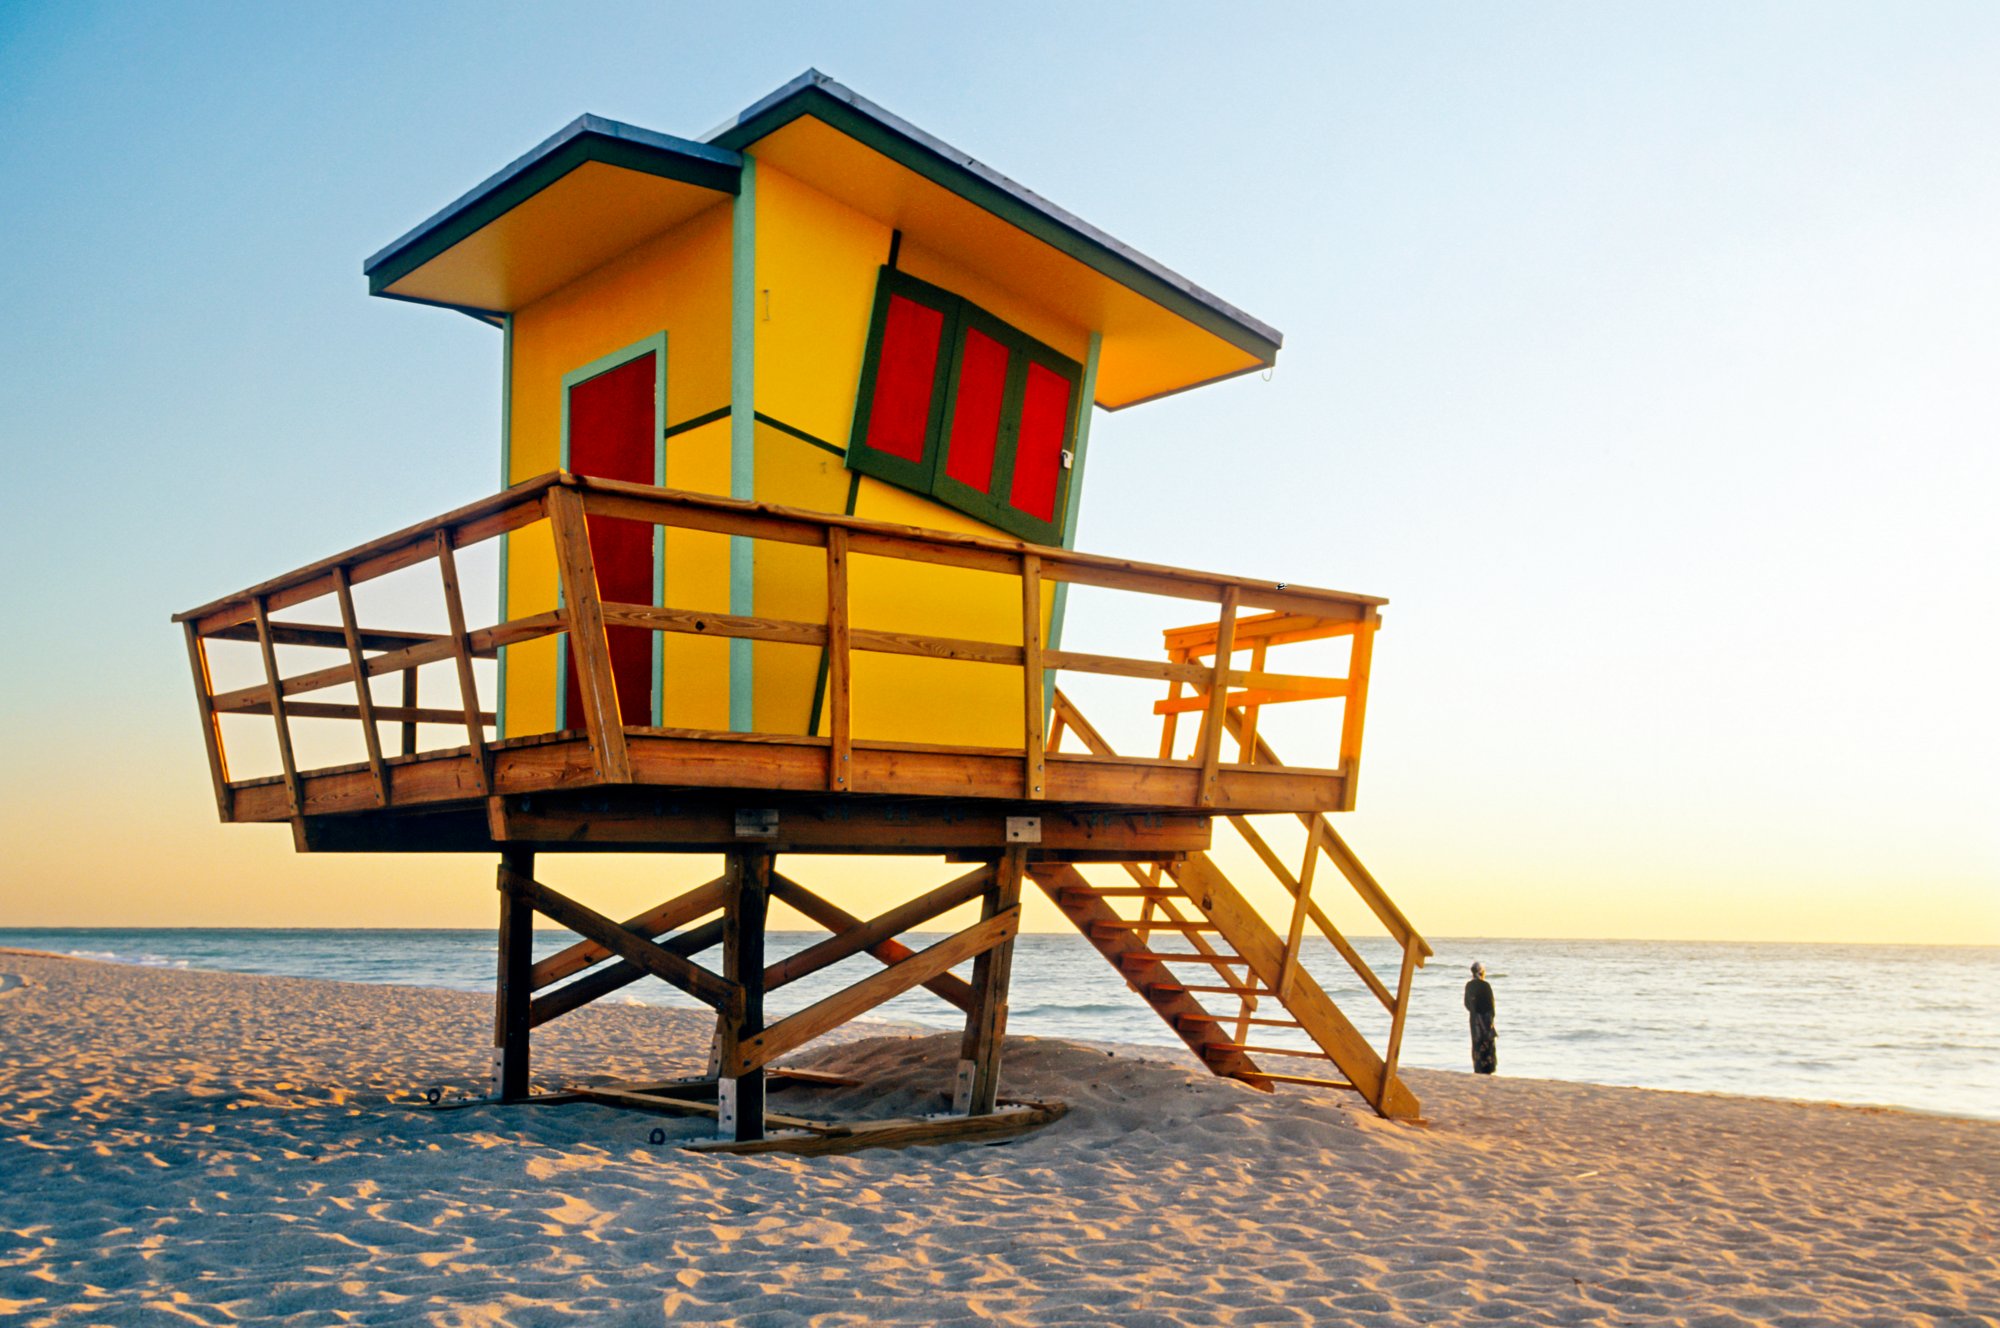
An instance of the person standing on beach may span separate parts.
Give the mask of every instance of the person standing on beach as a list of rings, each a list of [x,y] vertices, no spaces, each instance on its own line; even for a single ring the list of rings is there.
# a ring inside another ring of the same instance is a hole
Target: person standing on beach
[[[1494,1074],[1497,1069],[1497,1051],[1494,995],[1490,985],[1485,979],[1485,967],[1480,961],[1471,965],[1472,978],[1465,985],[1463,1002],[1469,1014],[1474,1072],[1480,1074]]]

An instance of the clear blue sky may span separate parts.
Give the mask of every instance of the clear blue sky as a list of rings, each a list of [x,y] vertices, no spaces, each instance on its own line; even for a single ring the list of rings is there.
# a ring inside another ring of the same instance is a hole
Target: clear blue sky
[[[465,318],[364,297],[359,260],[583,110],[696,136],[807,66],[817,66],[1284,330],[1278,372],[1098,420],[1079,542],[1084,548],[1382,593],[1393,600],[1376,663],[1368,776],[1351,838],[1431,932],[2000,941],[1995,494],[2000,476],[2000,8],[1983,4],[1016,6],[985,8],[714,5],[11,5],[0,7],[0,439],[8,464],[1,809],[0,922],[173,921],[175,890],[237,876],[248,921],[339,921],[329,893],[407,866],[292,862],[280,834],[213,826],[173,611],[490,491],[497,471],[498,336]],[[484,923],[488,891],[408,889],[408,921]],[[423,881],[486,881],[487,864],[426,865]]]

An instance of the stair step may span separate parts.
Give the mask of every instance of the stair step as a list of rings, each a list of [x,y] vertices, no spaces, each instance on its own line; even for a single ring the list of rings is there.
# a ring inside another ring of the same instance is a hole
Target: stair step
[[[1082,888],[1072,887],[1064,889],[1061,893],[1066,896],[1072,895],[1099,898],[1132,898],[1192,902],[1180,888],[1154,887],[1134,887]]]
[[[1212,1042],[1204,1045],[1204,1054],[1211,1052],[1294,1057],[1298,1058],[1328,1060],[1333,1059],[1326,1052],[1318,1050],[1306,1050],[1228,1042]]]
[[[1246,1070],[1235,1072],[1233,1077],[1244,1080],[1254,1080],[1267,1083],[1280,1083],[1316,1087],[1324,1087],[1348,1090],[1358,1093],[1362,1091],[1358,1086],[1344,1079],[1321,1078],[1310,1076],[1282,1074]]]
[[[1212,933],[1221,930],[1216,924],[1205,922],[1185,922],[1159,919],[1147,920],[1120,919],[1115,921],[1099,921],[1091,924],[1092,933],[1104,932],[1109,933],[1158,930],[1185,933]]]
[[[1238,1024],[1263,1027],[1303,1028],[1302,1024],[1294,1020],[1251,1017],[1247,1018],[1215,1015],[1203,1013],[1177,1016],[1182,1022],[1201,1023],[1220,1025]]]
[[[1226,994],[1242,996],[1270,996],[1275,994],[1266,988],[1222,985],[1198,985],[1168,982],[1148,984],[1148,991],[1155,990],[1172,993],[1205,994]]]
[[[1132,963],[1151,962],[1188,964],[1245,963],[1241,956],[1222,952],[1210,955],[1193,952],[1173,952],[1131,951],[1119,956],[1119,963]],[[1186,988],[1191,991],[1199,988]]]

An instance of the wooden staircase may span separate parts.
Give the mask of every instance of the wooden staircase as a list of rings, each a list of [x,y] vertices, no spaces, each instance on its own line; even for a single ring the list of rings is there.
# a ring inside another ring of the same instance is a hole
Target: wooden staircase
[[[1355,1090],[1386,1118],[1407,1119],[1420,1115],[1420,1103],[1395,1072],[1416,970],[1432,951],[1322,814],[1300,813],[1307,830],[1306,860],[1294,872],[1246,817],[1226,818],[1294,901],[1284,934],[1267,920],[1206,852],[1192,852],[1178,862],[1123,865],[1127,880],[1108,886],[1094,883],[1071,864],[1030,865],[1030,876],[1114,968],[1214,1073],[1268,1090],[1281,1083]],[[1401,947],[1402,962],[1393,992],[1374,972],[1311,895],[1319,858],[1327,858]],[[1380,1054],[1301,962],[1308,922],[1350,966],[1391,1017],[1388,1038]],[[1094,755],[1114,755],[1112,748],[1059,689],[1048,742],[1052,751],[1070,732]],[[1242,708],[1231,707],[1224,716],[1229,732],[1255,763],[1280,764]],[[1332,1073],[1311,1074],[1260,1067],[1262,1057],[1323,1062]],[[1302,1035],[1307,1046],[1286,1046],[1271,1034],[1279,1029]],[[1234,1001],[1234,1013],[1216,1013]]]

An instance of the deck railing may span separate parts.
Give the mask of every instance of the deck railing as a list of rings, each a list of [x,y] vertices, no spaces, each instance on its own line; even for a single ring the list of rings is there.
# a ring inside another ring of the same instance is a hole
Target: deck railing
[[[345,719],[360,724],[374,806],[391,805],[396,765],[414,759],[417,724],[461,726],[474,771],[468,796],[493,794],[496,743],[486,734],[495,717],[480,701],[473,664],[505,647],[565,634],[595,783],[634,782],[629,739],[637,734],[729,737],[629,725],[619,706],[607,631],[609,627],[820,647],[826,652],[827,735],[789,735],[794,741],[825,746],[825,792],[853,791],[852,665],[858,652],[1008,666],[1020,670],[1019,784],[1000,793],[1029,802],[1045,798],[1052,675],[1062,670],[1156,681],[1168,687],[1161,714],[1200,713],[1192,753],[1176,760],[1170,736],[1159,760],[1132,764],[1182,766],[1195,772],[1191,807],[1217,807],[1225,731],[1241,723],[1251,730],[1231,768],[1257,764],[1256,717],[1260,706],[1291,700],[1344,699],[1339,770],[1292,772],[1340,776],[1341,804],[1351,805],[1360,755],[1370,645],[1382,599],[559,473],[554,473],[181,614],[220,816],[236,820],[235,798],[247,787],[273,781],[232,779],[220,720],[231,714],[269,715],[273,720],[287,808],[295,820],[309,808],[292,734],[296,718]],[[663,527],[824,550],[825,616],[822,622],[727,614],[670,605],[606,602],[600,597],[587,524],[586,517],[618,518]],[[1019,582],[1020,639],[1000,642],[880,630],[856,624],[849,598],[850,561],[859,555],[1002,574]],[[1132,658],[1053,648],[1044,637],[1044,604],[1052,585],[1066,583],[1214,604],[1215,621],[1168,634],[1168,660]],[[552,536],[561,608],[468,629],[455,552],[545,520]],[[428,561],[436,564],[448,628],[442,633],[379,630],[357,621],[353,587]],[[1264,668],[1271,646],[1331,636],[1352,637],[1347,677],[1277,673]],[[255,641],[262,659],[262,682],[217,693],[211,683],[209,648],[216,641]],[[420,666],[450,662],[456,671],[459,704],[453,709],[420,707],[414,682]],[[279,647],[341,649],[344,662],[285,676],[278,666]],[[274,619],[284,609],[331,597],[337,626]],[[401,704],[382,706],[371,695],[370,679],[401,674]],[[352,704],[294,700],[307,693],[353,685]],[[401,755],[384,754],[379,727],[401,726]],[[1248,669],[1234,665],[1240,648],[1253,654]],[[992,752],[944,745],[923,750]]]

